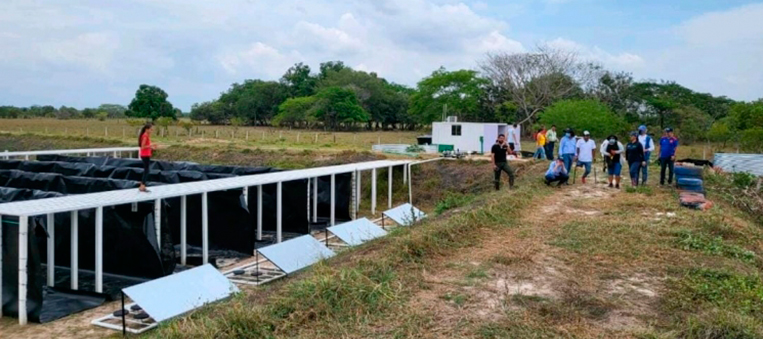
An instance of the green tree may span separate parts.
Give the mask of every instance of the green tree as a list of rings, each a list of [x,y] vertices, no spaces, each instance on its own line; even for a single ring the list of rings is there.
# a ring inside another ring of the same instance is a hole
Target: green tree
[[[167,101],[168,96],[167,93],[160,88],[155,86],[151,86],[143,84],[139,86],[139,88],[136,92],[135,97],[128,106],[130,115],[127,116],[142,118],[148,118],[155,120],[161,117],[167,117],[174,120],[177,118],[173,107],[171,103]]]
[[[123,118],[125,115],[126,110],[127,112],[127,108],[121,105],[115,104],[102,104],[98,107],[98,111],[106,112],[107,113],[109,118]]]
[[[203,121],[205,120],[212,124],[223,124],[228,122],[231,117],[233,117],[232,110],[226,109],[225,105],[217,101],[209,101],[211,102],[198,103],[193,105],[190,114],[190,118],[195,121]]]
[[[741,131],[756,127],[763,127],[763,101],[756,101],[758,102],[744,103],[737,103],[731,106],[729,116],[731,120],[732,128]]]
[[[287,86],[289,90],[290,97],[300,97],[314,95],[316,80],[311,74],[311,70],[309,66],[302,63],[298,63],[287,70],[287,72],[281,77],[281,82]]]
[[[271,81],[253,80],[247,80],[242,84],[233,84],[229,90],[221,95],[218,101],[225,105],[226,109],[230,111],[233,116],[241,118],[245,124],[254,125],[266,125],[278,112],[279,105],[285,101],[289,96],[287,87],[280,83]]]
[[[279,106],[279,113],[274,117],[272,121],[274,125],[299,127],[308,123],[308,114],[315,104],[318,98],[312,96],[308,97],[291,98],[287,100]]]
[[[409,111],[419,123],[428,124],[442,119],[445,105],[447,105],[447,115],[456,115],[468,120],[478,115],[480,98],[483,94],[483,88],[488,81],[477,76],[477,72],[470,70],[461,70],[450,72],[441,67],[429,76],[420,81],[417,86],[417,92],[411,96]]]
[[[707,137],[707,133],[713,122],[712,116],[692,106],[684,106],[675,110],[676,120],[676,124],[675,124],[677,133],[680,138],[682,143],[689,144],[699,141],[704,141]]]
[[[328,87],[316,94],[316,102],[311,110],[311,116],[317,120],[322,122],[325,126],[331,129],[336,129],[342,126],[350,127],[358,123],[367,122],[370,118],[368,114],[360,105],[354,91],[338,87]]]
[[[623,137],[627,132],[627,125],[623,118],[615,114],[604,104],[595,100],[566,100],[555,103],[540,114],[540,122],[548,126],[555,125],[561,128],[573,128],[579,135],[584,130],[588,130],[594,138],[604,138],[610,134],[615,134]]]
[[[741,132],[740,145],[744,151],[758,153],[763,153],[763,127],[754,127]]]
[[[707,137],[710,141],[723,143],[724,148],[726,146],[727,142],[731,141],[733,137],[733,133],[728,123],[727,119],[722,119],[713,123],[708,132]]]

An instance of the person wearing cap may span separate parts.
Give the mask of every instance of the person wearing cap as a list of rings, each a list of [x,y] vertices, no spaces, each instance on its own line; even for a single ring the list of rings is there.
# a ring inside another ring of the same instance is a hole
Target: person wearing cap
[[[566,128],[564,136],[560,139],[559,156],[564,162],[565,169],[569,170],[572,166],[573,160],[577,151],[576,146],[576,140],[574,135],[574,131],[570,128]]]
[[[660,185],[665,185],[666,168],[669,170],[667,181],[668,185],[672,184],[674,172],[675,155],[679,142],[675,136],[672,128],[669,127],[665,129],[665,135],[660,140],[660,154],[659,160],[661,168],[660,177]]]
[[[644,148],[639,139],[639,132],[631,132],[630,137],[630,142],[625,147],[625,157],[628,164],[632,187],[637,187],[639,184],[639,177],[642,166],[646,166]]]
[[[545,181],[547,186],[554,182],[558,182],[557,187],[567,183],[569,179],[569,174],[565,166],[562,158],[558,158],[551,162],[547,171],[545,175]]]
[[[546,133],[546,150],[545,150],[548,161],[554,160],[554,155],[555,145],[558,140],[557,136],[556,127],[555,125],[552,125],[550,129]]]
[[[621,162],[621,155],[624,150],[624,146],[620,143],[615,135],[611,135],[606,139],[608,140],[607,145],[605,150],[608,158],[607,164],[609,188],[614,187],[618,189],[621,178],[621,171],[622,167]]]
[[[595,154],[596,146],[595,141],[590,138],[590,131],[583,131],[583,138],[578,140],[576,144],[576,156],[577,164],[576,166],[585,168],[585,171],[582,177],[582,183],[585,184],[587,176],[591,173],[592,162],[593,163],[595,159]]]
[[[545,131],[544,129],[539,129],[537,133],[535,134],[536,146],[536,151],[533,157],[535,159],[539,159],[543,160],[546,156],[545,151],[545,146],[546,142]]]
[[[646,185],[648,178],[648,167],[652,152],[656,151],[655,150],[655,144],[652,136],[647,133],[647,127],[644,125],[640,125],[638,131],[638,140],[641,144],[643,148],[644,152],[644,161],[646,164],[645,166],[641,166],[642,175],[641,176],[641,184]]]

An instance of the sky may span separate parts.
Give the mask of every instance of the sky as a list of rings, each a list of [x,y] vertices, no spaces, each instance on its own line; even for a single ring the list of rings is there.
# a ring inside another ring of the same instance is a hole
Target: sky
[[[143,0],[121,1],[83,0],[1,0],[0,5],[0,105],[30,106],[39,105],[94,107],[104,103],[128,104],[140,84],[157,85],[166,91],[172,104],[187,112],[194,103],[213,100],[233,83],[256,78],[276,81],[294,63],[303,62],[315,69],[324,61],[341,60],[353,68],[376,73],[388,80],[412,86],[442,65],[450,70],[475,69],[489,52],[526,52],[541,44],[572,50],[581,58],[599,63],[611,70],[631,72],[637,80],[672,80],[699,92],[750,101],[763,97],[763,2],[736,0],[287,0]]]

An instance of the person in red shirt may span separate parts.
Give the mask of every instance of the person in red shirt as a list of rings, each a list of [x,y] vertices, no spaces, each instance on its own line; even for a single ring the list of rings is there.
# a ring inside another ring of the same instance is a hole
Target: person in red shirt
[[[149,169],[150,165],[150,160],[152,156],[152,151],[157,147],[151,144],[150,136],[153,129],[153,125],[149,122],[144,125],[141,130],[138,138],[140,150],[139,151],[139,155],[143,163],[143,173],[139,188],[140,192],[148,192],[146,185],[150,171]]]

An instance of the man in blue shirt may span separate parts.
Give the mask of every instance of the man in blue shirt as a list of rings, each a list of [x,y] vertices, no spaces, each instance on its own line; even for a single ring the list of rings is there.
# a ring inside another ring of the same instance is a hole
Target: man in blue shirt
[[[559,152],[559,156],[564,163],[565,169],[569,170],[572,166],[573,160],[577,151],[577,143],[574,135],[574,131],[570,128],[566,128],[564,136],[560,140]]]
[[[676,151],[679,144],[678,140],[674,135],[673,128],[666,128],[664,136],[660,140],[660,152],[659,161],[661,166],[660,185],[664,185],[665,181],[666,167],[669,171],[669,173],[667,181],[668,185],[672,184]]]
[[[557,158],[555,161],[551,162],[545,176],[546,184],[549,185],[553,182],[558,181],[557,187],[567,183],[569,178],[568,172],[565,167],[564,162],[561,158]]]

